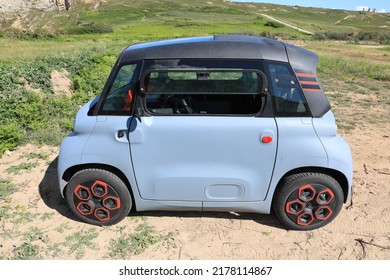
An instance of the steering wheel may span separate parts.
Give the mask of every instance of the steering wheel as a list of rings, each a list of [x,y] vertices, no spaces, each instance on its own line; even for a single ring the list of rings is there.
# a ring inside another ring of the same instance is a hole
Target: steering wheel
[[[180,100],[179,101],[182,106],[181,106],[185,111],[186,113],[190,114],[194,113],[193,112],[191,108],[188,104],[185,97],[180,97]],[[179,110],[180,112],[180,109]]]
[[[174,95],[168,95],[165,100],[164,105],[165,108],[172,108],[173,112],[177,114],[192,114],[193,112],[191,108],[188,104],[185,97],[178,95],[172,94]]]

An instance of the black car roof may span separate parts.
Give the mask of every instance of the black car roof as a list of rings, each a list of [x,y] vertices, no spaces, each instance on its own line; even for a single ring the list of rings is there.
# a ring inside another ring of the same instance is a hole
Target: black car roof
[[[318,55],[303,48],[294,46],[280,41],[258,36],[230,35],[217,35],[215,36],[210,36],[183,38],[151,42],[132,45],[126,48],[122,53],[119,59],[119,63],[123,63],[136,60],[151,59],[168,59],[197,58],[212,59],[216,58],[223,59],[264,59],[284,62],[288,62],[296,69],[304,69],[311,70],[314,74],[318,61]]]
[[[317,78],[316,69],[318,62],[318,55],[303,48],[268,38],[257,36],[231,35],[217,35],[215,36],[209,36],[185,38],[174,39],[144,43],[132,45],[128,47],[123,51],[118,60],[119,64],[138,60],[159,59],[260,59],[284,62],[289,63],[300,80],[307,79],[309,75],[316,85],[308,85],[307,81],[302,87],[307,101],[314,117],[321,117],[330,109],[330,105]]]
[[[258,59],[265,59],[288,62],[288,59],[284,43],[279,41],[257,36],[225,35],[219,35],[215,36],[210,36],[186,38],[175,39],[131,45],[122,52],[121,62],[139,59],[163,59],[186,58],[217,58]]]

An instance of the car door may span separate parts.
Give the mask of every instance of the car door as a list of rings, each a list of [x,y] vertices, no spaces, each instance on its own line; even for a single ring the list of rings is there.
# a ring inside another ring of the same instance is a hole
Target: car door
[[[263,109],[261,94],[258,84],[265,83],[265,76],[253,71],[219,72],[171,70],[149,73],[148,79],[149,84],[145,86],[148,90],[141,103],[144,114],[132,119],[129,137],[133,166],[139,192],[143,199],[166,201],[264,201],[273,171],[277,146],[277,130],[275,119],[271,117],[261,117],[258,111]],[[251,76],[255,81],[243,81],[244,76]]]
[[[136,83],[139,79],[139,75],[142,63],[138,61],[134,61],[115,67],[111,74],[95,109],[97,112],[93,132],[90,134],[82,152],[82,162],[87,164],[94,163],[100,163],[117,168],[127,175],[133,172],[131,164],[129,144],[127,133],[133,117],[133,92],[135,91]],[[83,126],[83,122],[78,125]]]

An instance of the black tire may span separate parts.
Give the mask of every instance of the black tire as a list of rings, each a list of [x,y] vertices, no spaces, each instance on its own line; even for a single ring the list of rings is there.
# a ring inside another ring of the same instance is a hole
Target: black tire
[[[78,218],[82,221],[93,225],[106,226],[115,224],[126,218],[132,207],[132,200],[130,192],[123,181],[116,175],[108,171],[100,169],[86,169],[76,173],[70,180],[66,188],[65,194],[69,207]]]
[[[299,230],[313,230],[324,226],[332,221],[338,214],[342,208],[344,197],[342,189],[339,183],[332,177],[328,175],[320,173],[301,173],[289,176],[283,179],[275,194],[273,202],[273,208],[277,217],[288,229]]]

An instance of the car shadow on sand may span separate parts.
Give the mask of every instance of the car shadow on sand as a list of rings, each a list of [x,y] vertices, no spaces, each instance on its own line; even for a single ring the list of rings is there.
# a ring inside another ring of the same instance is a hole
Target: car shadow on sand
[[[66,201],[62,196],[60,192],[59,187],[57,175],[57,165],[58,157],[51,162],[46,170],[43,178],[39,185],[39,193],[42,199],[46,205],[50,208],[56,210],[60,214],[70,219],[76,221],[80,220],[73,214]]]
[[[186,218],[214,218],[217,220],[225,219],[232,220],[244,220],[253,221],[259,224],[267,226],[271,228],[283,229],[288,230],[284,225],[280,223],[276,216],[272,213],[273,214],[260,214],[256,213],[236,212],[212,212],[207,211],[203,212],[191,211],[158,211],[138,212],[132,211],[128,216],[140,217],[138,216],[147,217],[172,217],[185,219]]]
[[[218,212],[184,211],[157,211],[137,212],[133,210],[127,216],[132,217],[140,216],[147,217],[168,217],[191,218],[210,218],[221,219],[244,220],[251,220],[262,225],[264,225],[275,228],[284,229],[286,228],[278,220],[274,214],[266,215],[267,214],[232,212]],[[50,208],[55,210],[61,215],[74,221],[81,222],[72,212],[67,203],[60,193],[58,185],[57,170],[57,164],[58,158],[55,158],[49,165],[42,180],[39,185],[39,194],[46,205]]]

